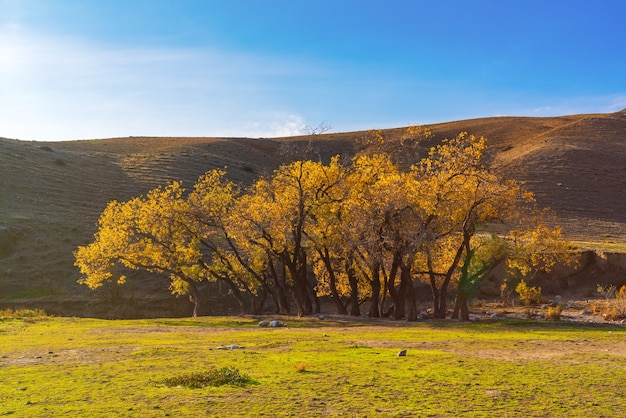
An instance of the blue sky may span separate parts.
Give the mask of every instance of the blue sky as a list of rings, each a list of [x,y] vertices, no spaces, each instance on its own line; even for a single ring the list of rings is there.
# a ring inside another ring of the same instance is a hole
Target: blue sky
[[[28,140],[63,140],[129,136],[234,136],[265,137],[300,134],[304,125],[331,124],[333,132],[404,126],[500,115],[542,116],[619,111],[626,107],[626,2],[619,0],[509,0],[505,1],[337,0],[0,0],[0,137]]]

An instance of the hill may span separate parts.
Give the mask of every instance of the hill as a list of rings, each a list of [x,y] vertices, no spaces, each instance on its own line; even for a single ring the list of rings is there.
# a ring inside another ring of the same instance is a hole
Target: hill
[[[139,310],[170,315],[185,314],[186,302],[173,300],[161,286],[153,286],[153,280],[141,275],[130,281],[123,295],[114,286],[94,293],[75,283],[80,275],[73,266],[73,250],[91,241],[99,214],[110,200],[124,200],[144,193],[156,186],[174,180],[182,180],[189,188],[203,172],[218,167],[226,167],[230,179],[245,185],[270,172],[282,163],[302,156],[306,149],[317,158],[327,159],[336,154],[351,157],[361,146],[355,140],[363,136],[365,132],[356,132],[284,138],[159,138],[136,137],[60,142],[27,142],[0,138],[0,306],[40,305],[51,311],[77,315],[109,315],[111,302],[123,300],[124,312],[117,312],[114,316],[135,315]],[[601,247],[624,244],[626,240],[626,111],[609,114],[576,115],[547,118],[511,117],[484,118],[430,125],[434,138],[423,145],[424,150],[446,137],[451,137],[462,131],[488,137],[493,166],[509,177],[524,181],[528,189],[535,193],[540,204],[555,209],[567,237]],[[387,130],[387,135],[399,135],[402,129]]]

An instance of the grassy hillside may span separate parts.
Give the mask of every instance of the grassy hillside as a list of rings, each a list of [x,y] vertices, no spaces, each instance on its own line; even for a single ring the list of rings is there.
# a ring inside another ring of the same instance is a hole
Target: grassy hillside
[[[99,315],[105,305],[122,297],[127,309],[144,308],[167,314],[181,314],[187,307],[187,302],[171,300],[164,286],[156,286],[143,275],[131,281],[123,295],[115,289],[107,289],[94,293],[76,284],[78,273],[73,266],[73,250],[91,240],[99,214],[110,199],[124,200],[171,180],[183,180],[188,187],[206,170],[226,166],[230,179],[245,185],[290,159],[301,158],[307,149],[311,157],[326,159],[338,153],[350,158],[360,146],[355,140],[363,136],[362,132],[274,139],[226,138],[156,138],[138,137],[62,142],[27,142],[0,138],[0,305],[9,306],[33,302],[45,307],[57,306],[65,312],[80,315]],[[503,117],[451,122],[429,126],[436,136],[422,146],[424,150],[444,138],[453,136],[462,131],[488,137],[493,165],[507,176],[526,182],[527,187],[536,194],[541,205],[552,207],[557,213],[568,237],[594,246],[620,248],[626,241],[626,111],[612,114],[578,115],[549,118]],[[388,130],[387,135],[400,135],[401,129]]]

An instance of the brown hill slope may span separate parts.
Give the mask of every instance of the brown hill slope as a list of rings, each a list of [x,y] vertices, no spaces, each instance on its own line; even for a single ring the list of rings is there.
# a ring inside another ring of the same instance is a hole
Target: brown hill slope
[[[63,307],[57,311],[87,315],[100,312],[95,304],[99,300],[120,297],[116,290],[106,289],[96,294],[75,283],[79,276],[73,265],[72,251],[92,238],[98,216],[109,200],[122,200],[144,193],[159,184],[182,179],[188,187],[205,171],[218,167],[227,167],[229,178],[243,184],[249,184],[260,175],[266,174],[287,160],[301,157],[306,147],[317,158],[327,159],[336,153],[351,157],[359,145],[354,141],[365,133],[357,132],[304,137],[269,139],[230,138],[151,138],[139,137],[63,142],[28,142],[0,139],[0,307],[32,302]],[[507,117],[478,119],[445,123],[430,126],[435,136],[424,148],[462,131],[488,137],[493,164],[506,175],[526,182],[528,188],[536,194],[541,205],[555,208],[568,236],[581,240],[601,242],[626,242],[626,111],[612,114],[580,115],[548,118]],[[137,304],[149,304],[164,313],[174,313],[164,286],[155,286],[145,281],[130,282],[124,297],[132,296]],[[389,135],[399,134],[401,129],[388,130]]]

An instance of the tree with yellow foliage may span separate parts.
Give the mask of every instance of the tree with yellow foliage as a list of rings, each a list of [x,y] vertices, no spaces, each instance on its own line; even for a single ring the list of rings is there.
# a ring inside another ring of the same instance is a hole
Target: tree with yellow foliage
[[[213,269],[215,259],[224,259],[226,253],[231,253],[232,247],[223,245],[229,240],[223,229],[222,220],[233,204],[237,189],[234,184],[223,180],[224,171],[215,170],[202,176],[189,196],[185,198],[185,191],[180,182],[174,182],[151,191],[144,197],[135,198],[125,202],[112,201],[106,207],[98,221],[99,228],[91,244],[79,247],[75,253],[75,264],[85,277],[79,281],[93,289],[102,286],[105,282],[116,280],[118,284],[123,284],[127,278],[119,273],[124,268],[169,274],[171,293],[178,295],[188,295],[194,306],[194,316],[206,313],[205,298],[199,287],[202,282],[222,279],[230,282],[232,276],[219,275],[219,270]]]
[[[174,294],[188,294],[195,305],[195,315],[202,309],[202,300],[197,284],[207,279],[206,271],[202,267],[201,243],[197,236],[200,225],[188,225],[186,221],[187,205],[182,198],[183,190],[180,182],[174,182],[163,188],[158,188],[149,192],[146,197],[140,197],[124,202],[113,201],[109,203],[99,219],[99,229],[95,236],[95,241],[87,246],[79,247],[75,254],[76,258],[76,265],[86,277],[79,282],[93,288],[97,288],[107,281],[115,279],[114,275],[121,265],[128,268],[169,274],[171,279],[170,288]],[[126,276],[122,275],[116,278],[119,284],[125,283]]]
[[[417,161],[422,150],[422,141],[432,138],[433,134],[429,129],[421,126],[412,125],[406,128],[388,131],[378,130],[370,130],[356,140],[362,147],[357,156],[365,155],[369,156],[378,155],[385,155],[402,171],[406,171]]]
[[[423,212],[420,208],[418,183],[407,173],[401,172],[387,154],[375,154],[371,156],[362,156],[354,159],[350,179],[350,192],[345,202],[346,210],[344,235],[351,244],[354,252],[354,260],[357,270],[369,286],[370,308],[369,316],[378,317],[384,301],[387,296],[391,297],[392,305],[390,314],[397,318],[405,317],[405,303],[409,297],[409,317],[416,315],[411,269],[415,255],[420,247]],[[399,277],[399,286],[395,283]]]
[[[518,182],[503,179],[487,167],[483,160],[486,143],[484,138],[463,133],[432,148],[428,156],[412,169],[426,196],[424,209],[429,212],[427,229],[422,251],[417,261],[419,270],[431,286],[435,318],[445,318],[446,314],[448,290],[451,284],[457,285],[459,306],[462,319],[467,319],[467,299],[493,265],[506,256],[511,267],[516,263],[520,266],[549,268],[555,258],[564,255],[560,252],[564,247],[559,228],[550,228],[538,215],[532,194],[524,190]],[[514,220],[515,224],[506,235],[511,235],[514,244],[504,247],[490,247],[494,252],[478,251],[484,238],[478,231],[487,229],[490,224],[500,224],[505,226]]]
[[[231,232],[236,238],[243,249],[261,251],[267,255],[267,265],[282,304],[286,303],[285,293],[291,293],[299,316],[320,311],[319,303],[315,289],[316,285],[315,279],[309,276],[310,268],[309,257],[312,244],[310,237],[315,219],[313,215],[321,213],[323,207],[333,204],[332,192],[340,180],[341,166],[338,158],[333,158],[328,166],[318,162],[308,161],[298,161],[279,167],[269,179],[259,179],[246,194],[239,199],[230,217]],[[281,306],[283,311],[288,312],[287,306]]]
[[[187,199],[189,211],[187,215],[190,224],[199,224],[198,237],[206,254],[203,265],[214,280],[219,280],[225,283],[239,303],[243,312],[260,313],[268,293],[267,278],[264,274],[263,265],[259,265],[257,257],[253,254],[243,251],[238,245],[228,230],[227,219],[233,208],[240,193],[239,188],[233,183],[224,179],[225,172],[221,170],[212,170],[200,177]],[[256,299],[260,293],[260,300]]]
[[[245,311],[261,312],[267,297],[271,297],[278,313],[290,313],[290,299],[295,305],[299,316],[320,311],[319,296],[332,296],[340,313],[359,315],[361,302],[370,299],[369,317],[388,315],[398,318],[418,319],[414,281],[417,277],[430,284],[435,318],[446,318],[449,290],[457,290],[457,307],[462,319],[468,319],[467,300],[475,294],[485,276],[499,263],[506,262],[509,269],[523,275],[538,269],[548,270],[563,257],[565,246],[556,227],[535,206],[534,198],[519,183],[501,178],[483,162],[487,140],[463,133],[430,149],[427,156],[409,168],[399,154],[404,144],[415,150],[419,140],[430,137],[430,132],[413,126],[394,140],[379,134],[372,136],[373,148],[354,157],[350,165],[342,165],[338,156],[325,163],[303,160],[282,165],[267,178],[259,179],[244,193],[224,178],[225,172],[216,169],[203,175],[188,194],[178,181],[126,202],[111,201],[100,217],[99,228],[93,243],[76,249],[76,264],[85,276],[80,282],[94,288],[112,280],[124,283],[119,267],[170,274],[170,288],[174,294],[188,294],[195,305],[194,315],[204,313],[203,296],[198,286],[205,281],[224,281]],[[494,224],[498,226],[499,236],[487,232]],[[390,302],[390,310],[380,312]]]
[[[359,305],[363,299],[370,297],[370,307],[369,316],[374,317],[380,316],[379,306],[382,293],[381,272],[384,259],[384,226],[389,212],[394,210],[393,198],[401,193],[398,189],[400,173],[386,154],[375,154],[371,156],[364,155],[354,159],[345,181],[346,194],[340,205],[337,231],[341,238],[334,250],[341,258],[343,284],[344,293],[349,295],[352,315],[360,315]]]

